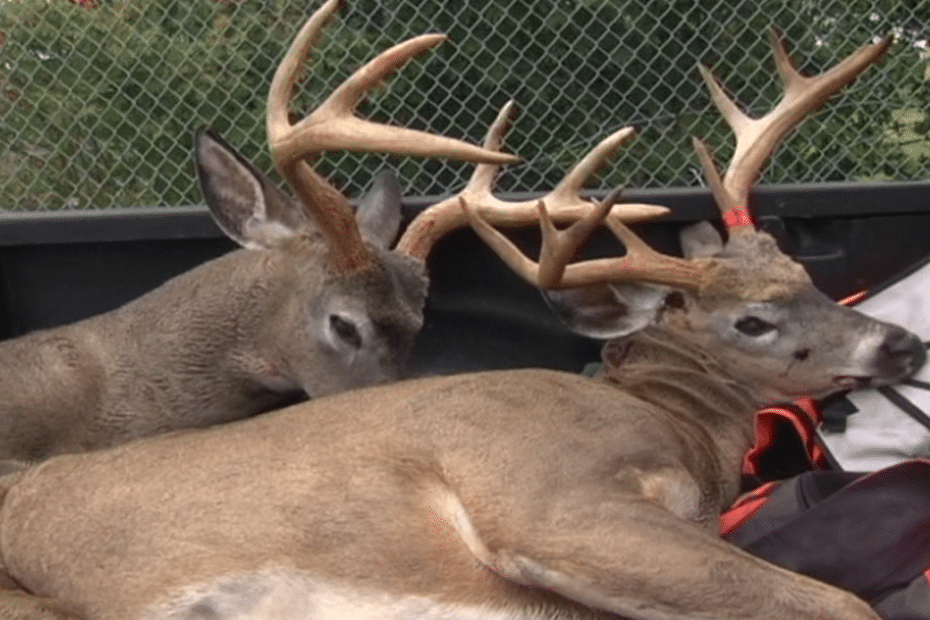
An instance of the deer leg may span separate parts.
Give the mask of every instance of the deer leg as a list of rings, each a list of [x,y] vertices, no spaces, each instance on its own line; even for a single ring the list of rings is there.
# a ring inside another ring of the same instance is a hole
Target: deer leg
[[[0,572],[0,617],[4,620],[84,620],[79,616],[67,610],[54,600],[33,595],[20,589],[6,574]]]
[[[52,599],[34,595],[24,590],[8,573],[2,562],[2,553],[0,553],[0,617],[4,620],[84,620],[81,616],[66,609],[63,605]],[[0,507],[9,489],[18,481],[22,473],[30,467],[30,463],[9,459],[0,461],[0,491]]]
[[[538,523],[504,524],[499,528],[483,523],[484,530],[500,529],[487,538],[481,535],[460,503],[450,511],[452,520],[467,546],[482,564],[506,578],[530,587],[550,590],[586,606],[611,612],[633,620],[803,620],[878,620],[878,616],[866,603],[850,593],[799,574],[775,566],[746,553],[695,524],[683,520],[657,504],[636,496],[604,503],[589,494],[589,501],[572,515],[559,506],[559,517]]]
[[[81,616],[69,611],[65,607],[54,600],[49,598],[37,596],[25,591],[0,565],[0,617],[4,620],[84,620]]]

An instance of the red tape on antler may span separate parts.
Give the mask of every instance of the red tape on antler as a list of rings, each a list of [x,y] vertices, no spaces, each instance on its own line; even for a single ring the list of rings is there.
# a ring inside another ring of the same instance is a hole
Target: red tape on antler
[[[723,217],[723,221],[728,230],[737,227],[747,226],[755,228],[755,224],[753,221],[751,216],[747,210],[739,208],[735,208],[727,211]]]

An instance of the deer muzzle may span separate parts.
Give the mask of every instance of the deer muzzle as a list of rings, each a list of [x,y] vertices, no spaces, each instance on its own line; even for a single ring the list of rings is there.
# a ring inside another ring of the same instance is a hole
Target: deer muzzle
[[[927,347],[916,335],[895,325],[888,325],[886,336],[876,349],[872,364],[872,374],[859,376],[847,375],[835,377],[834,382],[837,387],[843,389],[859,389],[895,383],[913,375],[923,366],[927,358]]]
[[[880,345],[877,356],[876,365],[882,376],[895,375],[899,378],[905,378],[914,374],[923,366],[927,359],[927,347],[915,334],[896,326],[892,326],[884,342]]]

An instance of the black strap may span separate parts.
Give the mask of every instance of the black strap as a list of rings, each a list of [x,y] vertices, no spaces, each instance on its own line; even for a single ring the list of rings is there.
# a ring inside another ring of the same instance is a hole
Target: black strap
[[[843,392],[830,396],[821,401],[822,425],[825,431],[833,433],[841,433],[846,431],[847,417],[858,412],[858,409],[852,401],[846,397],[849,392]]]
[[[889,386],[883,386],[876,389],[878,392],[894,405],[916,421],[924,426],[930,430],[930,416],[903,395],[893,387]]]
[[[925,390],[930,391],[930,383],[914,379],[905,379],[902,383],[916,388]]]

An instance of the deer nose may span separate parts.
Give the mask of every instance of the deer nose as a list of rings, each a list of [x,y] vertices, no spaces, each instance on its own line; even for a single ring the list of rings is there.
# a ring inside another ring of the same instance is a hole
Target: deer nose
[[[890,332],[879,348],[879,353],[877,361],[880,372],[889,376],[898,376],[902,378],[914,374],[923,366],[927,359],[927,348],[919,337],[908,331],[895,326]]]

